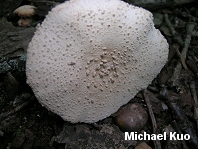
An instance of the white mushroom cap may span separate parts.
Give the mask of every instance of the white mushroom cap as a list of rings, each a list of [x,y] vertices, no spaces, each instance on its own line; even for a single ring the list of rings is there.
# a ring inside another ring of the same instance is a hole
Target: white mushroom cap
[[[57,6],[47,15],[44,21],[37,29],[28,49],[26,70],[27,76],[27,82],[31,87],[40,103],[50,110],[62,117],[65,120],[73,123],[80,122],[92,123],[105,118],[117,111],[119,107],[127,103],[135,96],[137,92],[147,87],[148,85],[160,71],[166,62],[168,54],[168,45],[165,39],[158,30],[154,28],[153,19],[152,14],[144,9],[133,6],[119,0],[71,0]]]
[[[20,27],[29,27],[31,25],[32,21],[33,20],[26,18],[27,19],[22,19],[22,18],[17,22]]]
[[[22,6],[21,6],[14,11],[14,13],[18,15],[19,16],[24,18],[33,16],[35,13],[35,11],[36,7],[34,6],[28,5],[24,5]]]

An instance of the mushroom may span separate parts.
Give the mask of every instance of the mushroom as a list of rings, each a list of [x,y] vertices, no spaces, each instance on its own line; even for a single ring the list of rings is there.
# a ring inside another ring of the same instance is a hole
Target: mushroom
[[[120,0],[70,0],[53,8],[46,17],[42,24],[38,25],[34,36],[29,44],[27,54],[27,62],[26,67],[27,81],[40,103],[48,109],[62,117],[65,121],[69,121],[73,123],[81,122],[92,123],[103,119],[115,112],[123,105],[127,103],[141,90],[147,87],[148,85],[160,71],[166,62],[168,55],[168,45],[166,40],[154,26],[152,14],[148,11],[141,8],[130,5]]]
[[[20,27],[27,27],[31,26],[32,21],[33,20],[28,18],[26,19],[21,19],[17,22]]]
[[[35,13],[35,11],[36,7],[34,6],[28,5],[24,5],[22,6],[21,6],[14,10],[15,15],[16,14],[22,18],[28,18],[34,15]]]
[[[32,20],[31,18],[35,13],[35,11],[36,7],[34,6],[28,5],[24,5],[22,6],[21,6],[14,11],[14,14],[17,14],[20,18],[19,22],[18,20],[18,25],[22,27],[26,27],[31,25]]]

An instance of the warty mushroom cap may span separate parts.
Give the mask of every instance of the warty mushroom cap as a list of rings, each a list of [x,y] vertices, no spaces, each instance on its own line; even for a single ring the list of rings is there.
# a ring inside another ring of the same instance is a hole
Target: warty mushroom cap
[[[168,45],[166,40],[154,26],[152,14],[144,9],[130,5],[122,1],[118,0],[70,0],[53,8],[41,25],[38,25],[37,30],[29,45],[27,55],[27,62],[26,66],[27,82],[31,87],[40,103],[47,108],[60,116],[65,120],[73,123],[80,122],[92,123],[103,119],[115,112],[123,105],[130,101],[135,96],[137,92],[147,87],[148,85],[160,71],[166,62],[168,54]]]

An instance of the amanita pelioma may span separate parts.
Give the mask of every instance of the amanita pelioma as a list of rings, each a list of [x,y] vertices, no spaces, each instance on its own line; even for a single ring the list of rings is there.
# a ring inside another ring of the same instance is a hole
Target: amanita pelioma
[[[26,66],[27,82],[31,87],[40,103],[53,112],[59,115],[65,120],[73,123],[80,122],[92,123],[103,119],[109,116],[118,110],[120,106],[125,104],[137,94],[137,92],[147,87],[148,85],[160,71],[166,62],[168,54],[168,43],[158,30],[154,27],[152,14],[148,11],[128,4],[119,0],[70,0],[53,8],[46,17],[42,24],[37,26],[36,32],[29,45],[27,53],[27,64]]]

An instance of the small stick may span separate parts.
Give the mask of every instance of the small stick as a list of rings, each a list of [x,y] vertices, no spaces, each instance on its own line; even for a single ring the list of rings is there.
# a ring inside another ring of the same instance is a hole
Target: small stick
[[[181,53],[181,54],[185,60],[186,58],[186,57],[189,45],[190,45],[192,33],[196,25],[196,23],[192,22],[188,22],[186,25],[186,31],[187,31],[185,40],[184,45],[184,47]]]
[[[185,114],[182,108],[178,102],[179,100],[178,94],[175,93],[167,90],[168,89],[164,86],[160,92],[160,98],[164,99],[170,109],[174,112],[174,117],[175,115],[178,124],[183,133],[189,134],[190,136],[190,141],[194,147],[194,148],[198,149],[198,138],[196,133],[191,123],[188,119],[188,118]]]
[[[198,131],[198,104],[196,92],[195,86],[195,82],[193,81],[191,81],[190,84],[191,94],[193,98],[194,102],[194,118],[196,122],[197,128]]]
[[[198,31],[194,30],[192,33],[192,36],[198,36]]]
[[[44,0],[39,0],[37,1],[33,0],[29,0],[27,1],[38,3],[47,3],[55,5],[58,5],[59,3],[60,2],[56,2]]]
[[[188,62],[187,63],[188,65],[195,74],[197,78],[198,76],[198,67],[196,66],[197,62],[196,64],[197,61],[193,58],[195,57],[192,56],[187,57],[190,59],[186,61]]]
[[[175,120],[171,123],[173,123],[174,127],[179,134],[182,134],[182,131],[180,130],[178,125],[176,121]],[[189,149],[185,141],[186,140],[181,140],[183,147],[183,149]]]
[[[12,115],[19,111],[31,102],[33,100],[29,100],[19,105],[10,111],[5,112],[0,114],[0,120],[2,120],[2,119]]]
[[[184,44],[182,39],[181,36],[179,36],[177,32],[175,30],[168,17],[168,14],[164,14],[165,21],[170,30],[172,35],[174,38],[175,39],[176,39],[179,44],[182,45]]]
[[[174,46],[174,48],[176,52],[180,59],[180,61],[185,70],[188,70],[188,68],[186,64],[185,60],[182,55],[178,49],[178,46]]]
[[[148,97],[147,89],[146,88],[143,92],[144,98],[148,108],[149,114],[151,118],[153,127],[153,133],[156,134],[157,134],[157,125],[154,114],[152,108],[150,101]],[[159,140],[154,140],[154,143],[155,149],[161,149],[161,144]]]
[[[181,53],[182,58],[183,56],[184,61],[185,61],[187,54],[188,48],[190,44],[192,32],[193,31],[195,26],[196,26],[196,23],[192,22],[190,22],[186,24],[186,29],[187,31],[185,40],[183,49]],[[168,83],[170,87],[175,86],[177,86],[178,82],[177,82],[179,78],[182,67],[182,66],[180,62],[178,62],[175,68],[172,76],[168,81]]]

